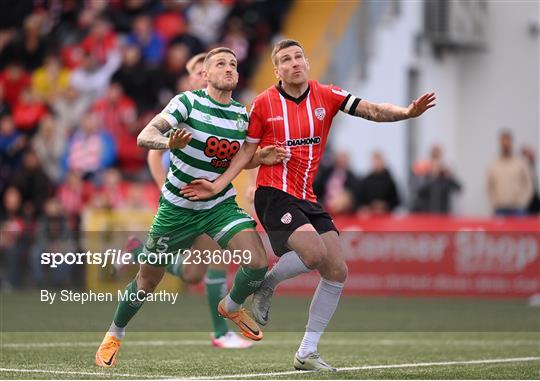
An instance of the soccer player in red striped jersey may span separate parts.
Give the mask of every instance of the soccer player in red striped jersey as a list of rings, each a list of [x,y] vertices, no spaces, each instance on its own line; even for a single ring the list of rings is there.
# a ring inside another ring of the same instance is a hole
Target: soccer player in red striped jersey
[[[316,200],[312,186],[324,149],[333,118],[340,111],[376,122],[391,122],[417,117],[435,105],[435,93],[427,93],[415,100],[407,108],[385,103],[373,103],[359,98],[336,86],[323,85],[316,81],[308,79],[309,65],[300,42],[293,40],[282,40],[275,45],[271,55],[278,84],[269,88],[255,98],[252,108],[246,141],[233,159],[228,170],[212,183],[205,180],[196,180],[182,189],[183,194],[193,200],[205,199],[218,193],[233,180],[249,161],[259,146],[280,145],[286,148],[289,158],[276,165],[260,167],[257,179],[257,189],[255,193],[255,208],[259,219],[268,234],[275,254],[281,258],[267,275],[253,298],[253,317],[262,325],[267,324],[271,298],[277,285],[287,279],[317,269],[321,278],[312,300],[306,332],[294,359],[294,368],[301,370],[336,370],[321,359],[317,351],[318,342],[335,311],[347,276],[347,266],[339,243],[338,232],[330,216]]]

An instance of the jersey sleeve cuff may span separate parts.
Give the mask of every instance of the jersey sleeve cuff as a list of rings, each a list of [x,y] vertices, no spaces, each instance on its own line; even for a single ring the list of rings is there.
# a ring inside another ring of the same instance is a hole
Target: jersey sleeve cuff
[[[253,144],[259,143],[261,139],[259,138],[251,138],[253,137],[246,136],[245,140],[250,143],[255,143]]]

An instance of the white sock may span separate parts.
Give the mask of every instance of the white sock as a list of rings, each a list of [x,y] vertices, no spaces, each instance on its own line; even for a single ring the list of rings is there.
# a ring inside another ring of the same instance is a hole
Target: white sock
[[[317,351],[317,346],[321,336],[325,330],[337,307],[344,284],[338,282],[328,281],[322,277],[315,292],[310,306],[308,323],[306,327],[306,331],[297,353],[299,357],[303,358],[312,353]]]
[[[113,320],[110,326],[108,333],[113,336],[120,340],[121,340],[124,338],[125,334],[125,327],[117,327]]]
[[[230,294],[227,294],[225,298],[225,306],[228,312],[235,312],[240,310],[241,306],[241,305],[235,302],[231,299]]]
[[[264,280],[261,286],[273,289],[281,282],[301,274],[306,273],[311,271],[302,261],[296,252],[291,251],[282,255],[278,261],[266,275]]]

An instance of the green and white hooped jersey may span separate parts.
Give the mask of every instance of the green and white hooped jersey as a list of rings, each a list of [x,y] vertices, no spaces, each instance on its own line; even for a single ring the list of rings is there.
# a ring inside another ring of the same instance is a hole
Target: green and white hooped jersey
[[[180,194],[180,188],[196,179],[202,178],[213,181],[228,168],[231,160],[245,140],[248,124],[248,115],[245,106],[233,100],[227,105],[218,103],[210,97],[205,89],[184,92],[174,97],[159,115],[168,121],[174,130],[183,128],[192,134],[192,139],[184,149],[175,149],[170,151],[170,166],[166,181],[161,190],[163,197],[169,202],[179,207],[194,210],[210,209],[220,202],[236,195],[234,187],[230,184],[221,192],[209,200],[199,201],[189,201]]]

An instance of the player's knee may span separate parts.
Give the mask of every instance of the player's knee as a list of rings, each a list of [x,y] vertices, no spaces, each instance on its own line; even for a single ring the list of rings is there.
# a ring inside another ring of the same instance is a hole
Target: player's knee
[[[245,259],[244,266],[251,269],[259,269],[268,266],[268,262],[266,253],[264,249],[260,248],[255,250],[250,250],[250,254],[251,254],[248,259],[244,258]],[[246,253],[245,251],[246,255],[247,257],[247,251]]]
[[[346,281],[348,274],[348,268],[345,262],[341,264],[336,268],[335,273],[335,281],[342,283],[343,283]]]
[[[190,284],[196,284],[200,283],[203,279],[205,274],[204,273],[200,271],[196,271],[195,269],[188,269],[187,265],[182,274],[182,280],[187,283]]]
[[[325,268],[320,269],[320,273],[322,277],[330,281],[342,283],[346,281],[348,274],[348,267],[344,261],[337,262],[331,263],[330,262],[329,266],[325,266]]]
[[[319,267],[323,262],[327,254],[327,250],[322,242],[315,241],[305,248],[300,254],[302,260],[307,267],[311,269],[315,269]]]

